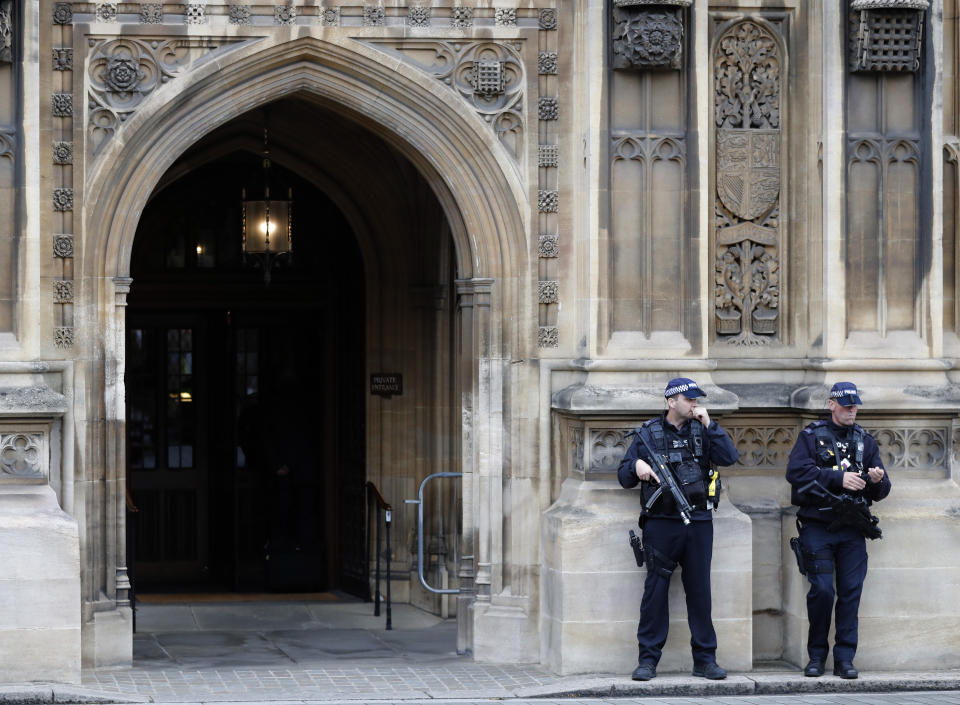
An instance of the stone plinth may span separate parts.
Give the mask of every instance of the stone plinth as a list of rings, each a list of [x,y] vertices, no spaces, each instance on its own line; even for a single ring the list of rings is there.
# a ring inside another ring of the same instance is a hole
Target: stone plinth
[[[46,485],[27,486],[9,485],[0,489],[0,565],[4,566],[0,580],[0,662],[3,666],[1,679],[6,682],[45,681],[79,683],[81,662],[80,631],[81,616],[79,546],[77,522],[61,510],[52,489]]]
[[[548,667],[561,674],[611,671],[629,673],[637,663],[636,631],[646,569],[637,567],[628,542],[628,529],[635,528],[640,507],[639,492],[624,490],[613,480],[583,481],[568,479],[564,483],[559,498],[545,514],[542,544],[543,558],[541,650]],[[752,544],[750,519],[725,500],[714,518],[715,537],[712,569],[713,617],[719,643],[718,660],[726,669],[746,671],[752,669]],[[670,633],[659,668],[663,672],[689,670],[692,666],[684,596],[680,576],[675,573],[670,590],[671,619]]]

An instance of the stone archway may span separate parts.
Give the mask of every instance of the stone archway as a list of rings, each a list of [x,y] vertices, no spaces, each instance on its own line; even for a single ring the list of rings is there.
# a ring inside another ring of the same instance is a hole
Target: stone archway
[[[106,424],[88,421],[86,455],[91,466],[103,467],[97,483],[89,483],[85,500],[101,518],[81,528],[86,558],[82,583],[85,650],[98,664],[129,660],[129,583],[124,562],[124,315],[131,249],[142,209],[160,178],[188,147],[216,127],[260,105],[291,95],[305,96],[374,130],[404,154],[427,180],[445,212],[454,244],[461,315],[462,452],[464,523],[462,555],[474,557],[462,563],[460,576],[466,602],[478,585],[489,594],[491,543],[485,535],[499,519],[486,515],[498,502],[478,490],[487,475],[499,475],[502,452],[503,375],[494,368],[502,362],[504,341],[513,340],[511,321],[527,320],[529,313],[516,310],[522,300],[527,256],[524,193],[500,145],[471,110],[412,68],[386,64],[386,57],[360,44],[345,46],[304,38],[264,48],[263,41],[234,48],[229,63],[208,62],[150,97],[95,160],[86,178],[81,285],[80,318],[91,322],[89,335],[77,342],[87,360],[80,383],[87,389],[87,419],[104,419]],[[461,646],[470,648],[469,610],[461,608]],[[123,646],[101,649],[108,642]]]

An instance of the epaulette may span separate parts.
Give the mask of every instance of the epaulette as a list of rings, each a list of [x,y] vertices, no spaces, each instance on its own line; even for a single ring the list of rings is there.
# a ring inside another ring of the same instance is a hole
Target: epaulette
[[[809,434],[814,434],[816,429],[825,426],[827,422],[823,419],[816,421],[809,424],[803,429],[803,432]]]

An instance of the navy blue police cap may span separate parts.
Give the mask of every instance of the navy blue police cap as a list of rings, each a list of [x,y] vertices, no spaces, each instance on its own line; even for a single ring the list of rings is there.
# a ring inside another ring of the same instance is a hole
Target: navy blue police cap
[[[858,394],[857,386],[850,382],[836,382],[831,389],[830,397],[842,406],[862,405],[862,401]]]
[[[707,395],[702,391],[694,380],[687,378],[676,378],[671,380],[667,384],[664,395],[667,399],[678,394],[682,394],[686,397],[691,399]]]

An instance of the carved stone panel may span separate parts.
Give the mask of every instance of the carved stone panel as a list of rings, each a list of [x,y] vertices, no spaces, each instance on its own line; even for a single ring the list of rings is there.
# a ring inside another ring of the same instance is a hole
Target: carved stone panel
[[[780,258],[782,236],[779,217],[782,172],[781,95],[781,70],[783,63],[779,42],[770,29],[758,22],[740,21],[728,27],[718,41],[714,59],[716,192],[715,197],[715,327],[717,340],[739,345],[757,345],[776,338],[780,328]]]
[[[785,471],[790,452],[796,440],[800,427],[798,423],[786,423],[779,425],[748,423],[740,426],[739,420],[734,420],[724,424],[739,453],[739,459],[734,467],[755,470]]]
[[[0,127],[0,158],[5,157],[11,160],[14,159],[16,147],[16,135],[13,128]]]
[[[11,62],[13,58],[14,25],[13,8],[13,4],[12,0],[0,0],[0,62]]]
[[[52,68],[56,71],[68,71],[73,69],[73,48],[54,48],[52,51]]]
[[[622,459],[629,447],[630,439],[626,436],[632,429],[624,428],[590,428],[589,460],[588,472],[616,472]]]
[[[683,24],[682,10],[677,8],[637,5],[628,6],[615,3],[613,7],[612,38],[611,45],[613,54],[612,63],[614,69],[650,69],[665,68],[678,69],[682,67]]]
[[[901,425],[877,425],[865,420],[864,427],[877,441],[884,466],[895,472],[907,470],[920,470],[949,471],[951,450],[950,446],[951,430],[946,421],[927,422],[921,427],[916,427]]]
[[[851,4],[850,33],[850,71],[913,72],[919,70],[925,10],[930,6],[926,0],[854,0]]]
[[[197,59],[217,49],[217,45],[208,40],[183,38],[173,39],[120,38],[97,40],[89,50],[88,75],[88,102],[90,131],[94,152],[98,152],[122,124],[142,103],[151,93],[176,76]]]
[[[48,476],[49,468],[49,455],[47,434],[42,431],[11,431],[4,429],[0,431],[0,479],[6,480],[17,479],[25,479],[42,480]]]
[[[514,159],[518,158],[523,132],[524,69],[520,54],[521,42],[454,42],[427,40],[369,40],[370,44],[381,50],[398,56],[454,89],[489,125]]]

